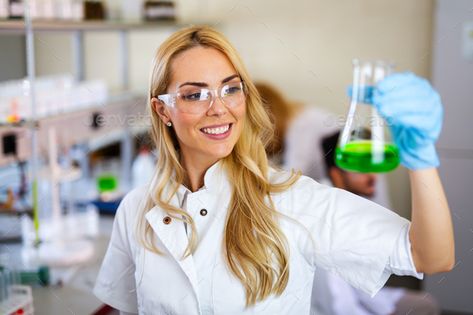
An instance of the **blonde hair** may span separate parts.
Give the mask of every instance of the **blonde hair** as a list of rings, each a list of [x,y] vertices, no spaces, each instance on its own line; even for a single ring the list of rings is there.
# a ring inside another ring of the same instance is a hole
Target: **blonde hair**
[[[280,295],[286,288],[289,276],[289,255],[287,241],[277,222],[278,213],[275,209],[270,197],[270,193],[286,190],[296,181],[299,175],[292,173],[289,179],[282,183],[272,185],[268,178],[269,167],[265,149],[272,137],[272,125],[262,104],[260,97],[235,49],[222,34],[209,27],[203,26],[196,26],[183,29],[170,36],[159,48],[154,58],[149,87],[148,106],[151,112],[152,134],[159,156],[156,173],[152,182],[149,195],[142,206],[137,227],[137,237],[146,249],[162,254],[153,241],[153,231],[144,216],[155,204],[166,211],[169,216],[187,223],[192,232],[183,257],[193,253],[197,245],[197,233],[193,219],[187,212],[170,204],[170,200],[184,181],[186,175],[179,158],[179,146],[174,130],[165,125],[151,106],[150,99],[160,94],[166,93],[170,79],[172,62],[177,55],[194,47],[214,48],[225,54],[245,84],[245,101],[247,108],[243,130],[231,154],[223,159],[222,164],[233,186],[232,196],[225,225],[224,246],[226,260],[233,274],[241,281],[246,291],[246,306],[252,305],[272,294]]]

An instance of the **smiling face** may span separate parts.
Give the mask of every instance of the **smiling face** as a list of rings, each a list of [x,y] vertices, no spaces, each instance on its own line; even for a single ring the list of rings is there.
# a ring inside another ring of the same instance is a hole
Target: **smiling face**
[[[182,162],[186,165],[192,163],[196,168],[208,167],[217,161],[229,155],[232,151],[242,131],[246,110],[244,98],[239,105],[229,108],[217,97],[210,108],[200,113],[186,113],[175,107],[170,107],[153,97],[152,103],[164,123],[171,122],[177,136],[180,148]],[[171,79],[166,93],[174,93],[178,89],[182,91],[188,89],[201,88],[216,89],[224,83],[241,82],[233,66],[225,55],[216,49],[201,47],[194,47],[179,54],[171,63]]]

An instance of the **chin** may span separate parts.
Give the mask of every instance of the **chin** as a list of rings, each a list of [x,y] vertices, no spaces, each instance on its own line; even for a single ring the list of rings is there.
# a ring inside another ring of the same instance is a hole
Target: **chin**
[[[233,149],[233,146],[229,147],[221,148],[219,148],[208,153],[209,155],[214,157],[214,158],[219,160],[224,158],[228,156],[232,153]]]

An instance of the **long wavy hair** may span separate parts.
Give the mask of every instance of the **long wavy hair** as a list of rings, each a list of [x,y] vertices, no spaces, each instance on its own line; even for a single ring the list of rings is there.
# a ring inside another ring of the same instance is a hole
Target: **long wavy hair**
[[[246,291],[246,305],[249,306],[265,299],[271,294],[280,295],[286,287],[289,279],[289,251],[287,240],[278,223],[279,214],[274,207],[269,194],[287,190],[299,177],[299,173],[293,173],[286,181],[277,184],[269,182],[268,173],[270,168],[265,150],[272,137],[273,127],[259,95],[236,50],[223,35],[210,27],[202,26],[193,26],[176,32],[160,45],[154,57],[149,86],[148,103],[152,123],[151,136],[158,152],[157,168],[147,196],[141,207],[137,227],[137,238],[145,248],[158,254],[162,254],[153,241],[153,232],[150,225],[145,219],[145,214],[156,205],[165,210],[169,216],[187,223],[191,230],[188,246],[182,256],[191,255],[196,248],[198,237],[193,219],[185,210],[172,206],[169,202],[184,181],[186,172],[180,162],[179,144],[174,130],[165,125],[151,106],[151,98],[166,93],[171,76],[171,65],[176,56],[185,51],[197,46],[216,49],[227,57],[245,84],[245,97],[246,113],[243,130],[232,151],[222,162],[232,184],[232,197],[229,205],[224,234],[224,250],[227,263],[233,274],[240,280]]]

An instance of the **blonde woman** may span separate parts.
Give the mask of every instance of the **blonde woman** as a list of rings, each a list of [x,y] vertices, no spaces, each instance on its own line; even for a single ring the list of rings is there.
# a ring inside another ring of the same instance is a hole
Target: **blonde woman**
[[[454,246],[449,210],[435,166],[410,171],[412,192],[412,223],[384,208],[345,191],[321,185],[306,177],[273,169],[268,164],[264,148],[272,136],[272,127],[256,90],[237,52],[221,33],[207,27],[191,27],[176,32],[161,45],[156,54],[150,80],[149,101],[152,123],[152,134],[160,157],[150,186],[134,190],[125,197],[117,212],[110,244],[96,283],[95,294],[103,301],[124,313],[155,314],[309,314],[313,274],[316,267],[324,268],[336,273],[352,285],[374,295],[384,284],[391,273],[422,276],[422,272],[431,273],[450,270],[454,263]],[[425,106],[441,107],[440,101],[433,101]],[[425,95],[417,91],[410,99],[420,94],[425,101]],[[420,92],[430,91],[429,85]]]

